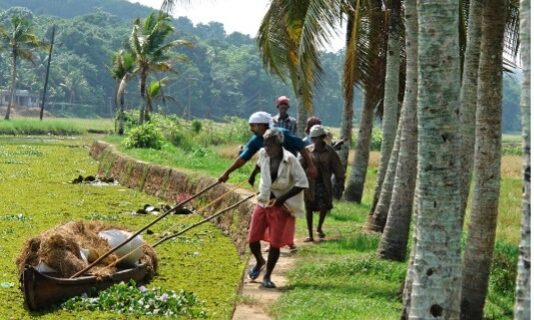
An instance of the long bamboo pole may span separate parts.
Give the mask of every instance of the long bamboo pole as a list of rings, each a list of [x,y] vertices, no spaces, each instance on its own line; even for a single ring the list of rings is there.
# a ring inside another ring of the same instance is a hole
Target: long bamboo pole
[[[176,205],[172,208],[163,213],[163,214],[150,223],[146,225],[133,234],[127,239],[115,247],[109,250],[82,270],[79,271],[69,278],[72,279],[83,274],[89,270],[105,258],[115,251],[123,246],[144,231],[165,217],[177,209],[181,207],[185,204],[191,201],[210,189],[220,183],[217,181],[202,190],[196,194],[181,202]]]

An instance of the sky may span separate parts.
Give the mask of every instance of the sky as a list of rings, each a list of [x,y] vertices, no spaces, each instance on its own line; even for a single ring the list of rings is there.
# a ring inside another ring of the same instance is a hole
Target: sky
[[[207,23],[211,21],[223,22],[227,35],[235,31],[255,37],[260,24],[263,17],[268,8],[270,0],[191,0],[187,1],[183,0],[177,0],[173,14],[175,17],[182,16],[187,16],[194,24],[201,23]],[[162,0],[127,0],[131,2],[138,3],[157,9],[161,8]],[[336,51],[344,47],[344,42],[341,37],[333,38],[332,46],[325,49],[328,51]]]

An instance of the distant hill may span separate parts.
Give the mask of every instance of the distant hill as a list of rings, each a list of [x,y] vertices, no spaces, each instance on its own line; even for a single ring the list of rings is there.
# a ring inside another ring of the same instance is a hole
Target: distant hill
[[[16,6],[29,8],[35,15],[46,15],[64,18],[71,18],[87,14],[94,12],[97,8],[127,20],[130,20],[136,17],[145,17],[152,9],[137,3],[131,3],[125,0],[0,0],[0,9],[4,10]]]

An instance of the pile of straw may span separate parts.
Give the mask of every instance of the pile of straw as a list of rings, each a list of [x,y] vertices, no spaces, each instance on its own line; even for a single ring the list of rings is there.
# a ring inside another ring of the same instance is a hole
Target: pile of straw
[[[114,229],[125,230],[122,228],[100,222],[88,222],[81,221],[77,222],[70,222],[44,232],[36,237],[29,239],[25,244],[16,262],[19,273],[23,272],[25,266],[30,265],[36,268],[41,262],[57,271],[60,277],[69,277],[81,270],[101,256],[111,248],[107,241],[97,234],[101,231]],[[117,255],[111,254],[87,272],[100,278],[113,274],[116,270],[115,262],[118,260]],[[157,268],[157,257],[152,247],[144,243],[142,249],[144,255],[139,259],[155,272]],[[82,256],[82,249],[85,254]]]

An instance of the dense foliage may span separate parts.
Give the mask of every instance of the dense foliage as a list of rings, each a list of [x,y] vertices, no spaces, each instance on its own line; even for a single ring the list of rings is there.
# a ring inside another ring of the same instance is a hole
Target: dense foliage
[[[48,39],[52,24],[58,25],[49,84],[49,96],[47,108],[57,115],[96,116],[112,117],[115,109],[113,96],[117,85],[110,73],[113,53],[126,46],[135,17],[145,18],[151,9],[120,0],[106,1],[101,0],[79,1],[42,1],[0,0],[0,9],[7,9],[0,16],[0,23],[5,24],[9,16],[23,9],[12,6],[26,6],[33,18],[34,28],[41,37]],[[164,94],[167,98],[155,102],[155,111],[167,114],[175,114],[189,118],[199,117],[221,120],[226,116],[247,117],[251,112],[262,110],[275,113],[274,98],[280,95],[288,95],[295,101],[290,84],[285,84],[271,76],[265,71],[259,56],[255,39],[240,33],[226,34],[223,24],[215,22],[194,25],[186,16],[172,20],[176,31],[171,38],[192,40],[194,47],[177,50],[189,57],[189,62],[175,64],[176,73],[166,85]],[[341,92],[341,74],[343,62],[343,52],[333,53],[322,52],[321,57],[324,73],[314,99],[315,112],[326,124],[340,126],[343,103]],[[517,131],[520,126],[518,101],[519,91],[517,76],[504,77],[503,129],[507,132]],[[19,67],[19,89],[27,89],[40,96],[42,89],[47,56],[47,52],[40,52],[35,64],[21,63]],[[137,109],[141,103],[137,78],[128,82],[125,96],[127,109]],[[9,81],[9,54],[4,51],[0,57],[0,88],[7,88]],[[359,92],[356,98],[355,124],[358,120],[361,97]],[[292,103],[290,114],[296,115],[296,104]],[[155,75],[152,80],[162,79],[163,75]]]
[[[137,288],[134,281],[131,279],[129,283],[122,282],[98,293],[96,297],[83,296],[71,298],[62,305],[64,310],[77,311],[87,310],[94,311],[109,311],[123,314],[142,315],[148,315],[172,317],[181,316],[189,318],[206,318],[206,311],[202,309],[200,302],[194,293],[182,291],[164,290],[160,288],[147,288],[143,286]]]

